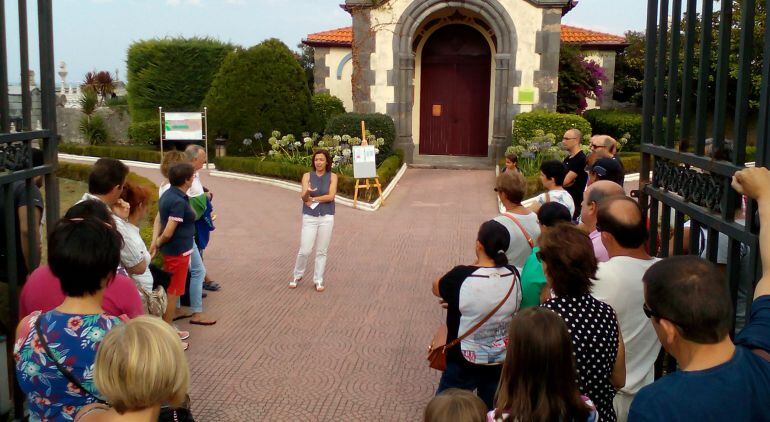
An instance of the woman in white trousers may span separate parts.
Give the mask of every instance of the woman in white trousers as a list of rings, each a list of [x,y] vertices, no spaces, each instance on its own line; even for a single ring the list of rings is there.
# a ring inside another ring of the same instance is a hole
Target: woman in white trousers
[[[314,282],[316,291],[321,292],[325,289],[323,276],[325,268],[328,248],[331,238],[334,223],[335,205],[335,199],[338,179],[337,175],[331,172],[331,158],[327,150],[317,150],[313,155],[313,171],[303,174],[301,198],[303,203],[302,212],[302,226],[300,247],[295,266],[292,280],[289,284],[289,288],[295,289],[303,278],[309,256],[315,245],[316,251],[314,274]]]

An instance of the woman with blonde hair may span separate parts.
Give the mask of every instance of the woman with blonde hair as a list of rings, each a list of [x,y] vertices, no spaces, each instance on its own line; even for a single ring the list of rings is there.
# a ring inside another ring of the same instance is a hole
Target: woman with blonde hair
[[[189,384],[189,368],[182,347],[174,330],[161,319],[149,316],[142,316],[115,328],[105,337],[97,353],[94,372],[94,381],[97,387],[109,404],[95,404],[82,408],[75,420],[82,422],[123,421],[157,421],[163,404],[167,404],[173,407],[181,406],[185,400]]]

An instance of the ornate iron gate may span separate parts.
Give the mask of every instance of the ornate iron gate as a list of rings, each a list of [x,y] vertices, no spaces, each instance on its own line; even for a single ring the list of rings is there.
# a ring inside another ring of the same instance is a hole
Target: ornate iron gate
[[[755,203],[742,201],[742,197],[730,187],[731,175],[744,167],[749,146],[756,145],[756,166],[767,166],[770,155],[770,94],[770,31],[764,34],[764,62],[760,73],[755,55],[763,50],[753,37],[756,25],[768,26],[768,20],[757,22],[756,8],[770,9],[770,0],[739,0],[740,16],[733,16],[733,0],[722,0],[718,5],[721,10],[715,14],[713,0],[648,0],[646,65],[643,114],[642,165],[640,199],[648,213],[651,234],[650,249],[652,254],[664,257],[671,254],[701,253],[710,260],[726,265],[726,276],[735,305],[740,292],[750,298],[759,273],[758,229]],[[758,112],[750,112],[749,99],[752,79],[762,78]],[[731,39],[738,42],[737,74],[730,72]],[[732,141],[726,139],[726,121],[734,110]],[[758,118],[756,136],[748,137],[749,121]],[[750,306],[750,299],[738,308],[740,314]],[[689,219],[689,237],[685,239],[685,227]],[[709,54],[696,54],[696,45]],[[700,19],[694,19],[700,3]],[[716,52],[716,62],[712,63],[712,52]]]
[[[0,336],[6,336],[7,358],[11,385],[15,386],[12,353],[13,340],[18,317],[18,297],[20,285],[17,275],[17,256],[23,252],[16,249],[16,231],[14,197],[14,189],[21,181],[27,191],[27,221],[34,221],[34,206],[31,202],[34,176],[45,176],[45,217],[49,224],[59,219],[59,203],[58,186],[54,172],[57,161],[56,104],[53,44],[52,0],[37,0],[41,90],[41,128],[32,131],[31,111],[32,107],[29,83],[29,58],[27,20],[27,0],[18,0],[19,44],[22,113],[20,126],[11,131],[11,111],[9,98],[8,53],[6,33],[7,21],[5,0],[0,0],[0,197],[4,206],[5,230],[0,241],[5,242],[5,263],[6,272],[0,275],[0,294],[5,294],[9,304],[8,309],[0,311],[8,314],[0,316],[7,324],[0,324]],[[40,261],[37,252],[40,239],[35,237],[35,231],[30,229],[28,243],[30,268],[35,268]],[[45,165],[34,167],[32,163],[32,144],[37,144],[43,151]],[[22,399],[21,394],[14,394],[14,414],[16,419],[21,419]]]

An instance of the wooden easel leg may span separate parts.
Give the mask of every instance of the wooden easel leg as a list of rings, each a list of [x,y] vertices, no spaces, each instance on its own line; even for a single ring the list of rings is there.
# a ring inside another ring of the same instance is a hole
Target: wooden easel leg
[[[357,178],[355,182],[354,197],[354,201],[353,208],[356,209],[357,209],[357,202],[359,187],[358,180]]]
[[[381,186],[379,179],[380,178],[376,178],[375,181],[381,203],[381,207],[385,205],[385,201],[382,195],[382,191]]]

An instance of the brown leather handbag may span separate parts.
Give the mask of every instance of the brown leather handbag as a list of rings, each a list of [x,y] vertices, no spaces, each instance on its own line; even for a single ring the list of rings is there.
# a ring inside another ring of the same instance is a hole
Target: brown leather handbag
[[[427,359],[431,368],[441,371],[446,370],[446,354],[447,350],[459,344],[464,339],[481,327],[484,324],[505,304],[510,296],[516,283],[517,277],[514,276],[510,287],[506,295],[500,303],[483,319],[461,336],[447,344],[446,341],[448,334],[448,330],[446,324],[442,324],[434,335],[428,350],[428,354]],[[507,273],[505,276],[511,275]]]

